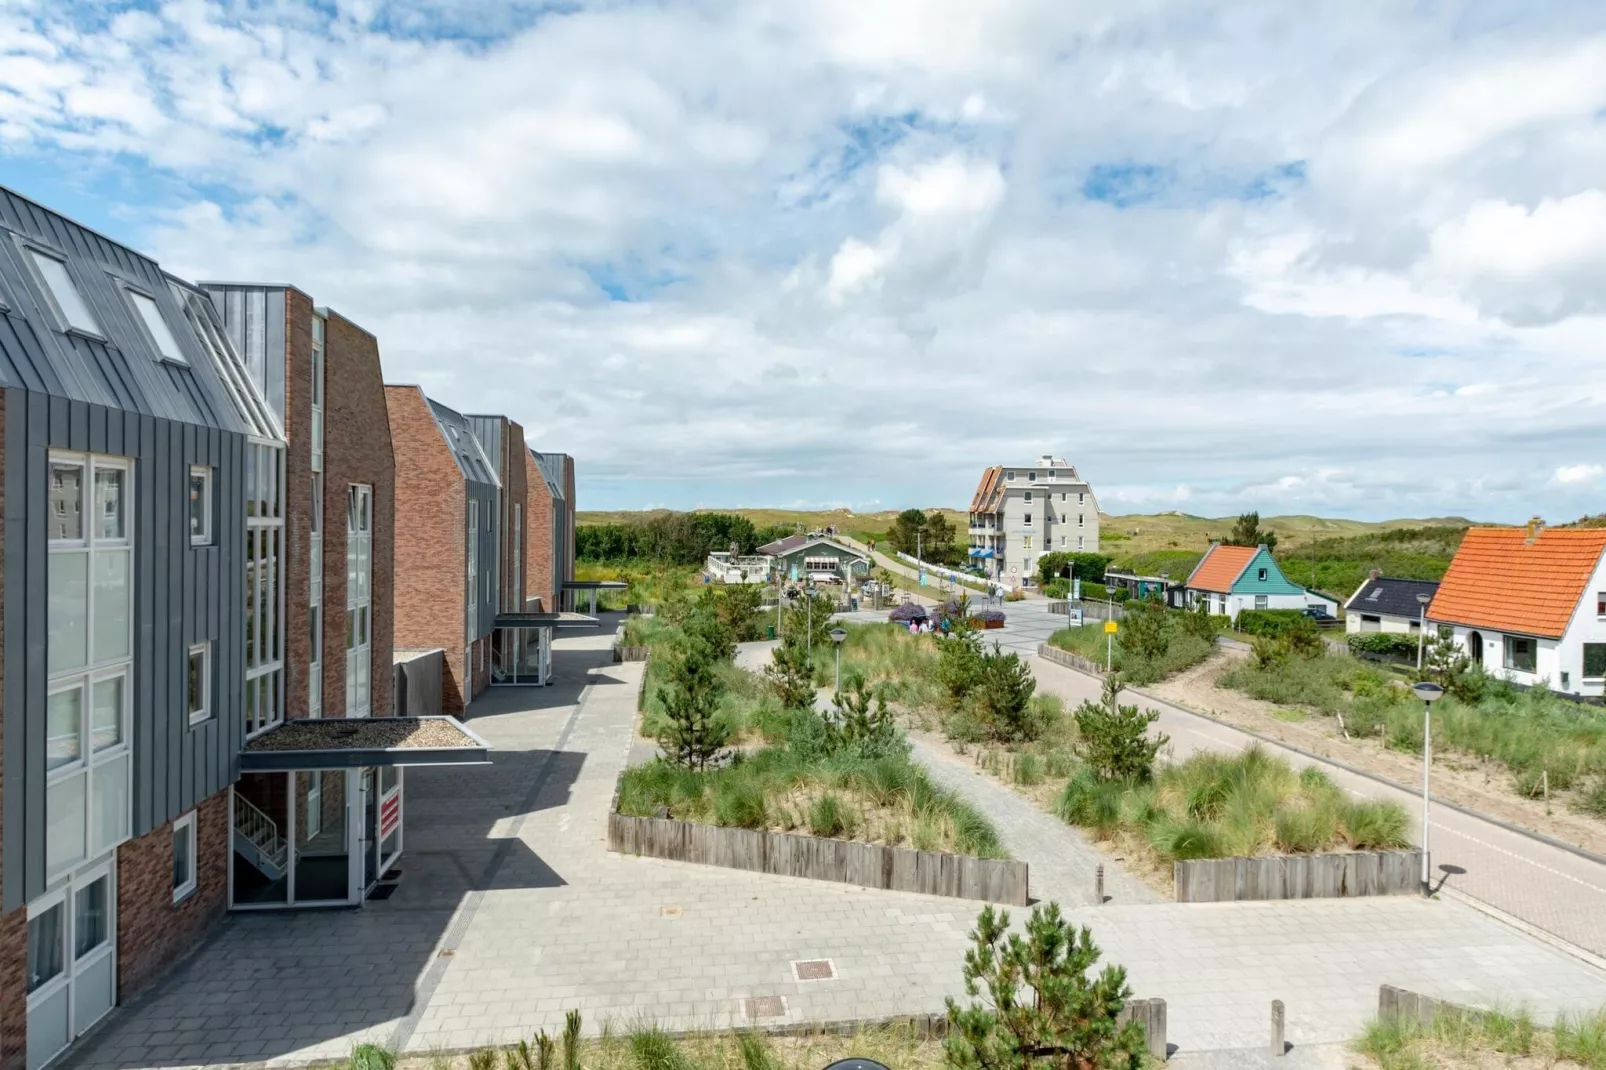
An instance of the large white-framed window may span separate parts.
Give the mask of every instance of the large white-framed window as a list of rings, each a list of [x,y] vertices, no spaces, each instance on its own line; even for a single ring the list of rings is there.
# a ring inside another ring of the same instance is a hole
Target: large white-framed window
[[[522,612],[524,607],[522,594],[523,584],[522,555],[522,505],[514,504],[512,512],[512,551],[511,564],[512,568],[511,605],[506,608],[513,612]]]
[[[282,723],[284,715],[284,502],[284,450],[279,443],[254,437],[248,440],[246,471],[246,573],[247,607],[244,718],[248,738]]]
[[[207,466],[192,466],[189,475],[188,505],[190,540],[192,545],[210,545],[213,540],[213,511],[212,468]]]
[[[104,334],[67,269],[66,261],[58,255],[33,246],[28,246],[27,251],[32,266],[62,330],[74,330],[100,337]]]
[[[62,880],[28,906],[26,992],[28,1070],[41,1067],[96,1022],[114,1005],[116,986],[116,902],[115,867],[110,857]]]
[[[310,392],[311,408],[310,428],[311,470],[316,473],[323,472],[325,391],[325,340],[326,322],[324,317],[314,313],[311,328]]]
[[[371,707],[372,543],[373,489],[370,485],[352,484],[348,486],[347,543],[346,717],[369,717]]]
[[[172,898],[175,904],[193,894],[197,887],[197,846],[196,815],[193,810],[175,819],[172,828]]]
[[[478,523],[478,502],[471,499],[468,503],[468,513],[466,529],[466,580],[465,589],[467,597],[467,640],[471,645],[478,635],[478,606],[479,584],[477,576],[477,557],[479,528]]]
[[[48,502],[47,627],[46,858],[48,879],[65,873],[116,846],[129,836],[132,798],[129,717],[132,687],[132,527],[128,513],[132,495],[133,465],[129,459],[53,452],[49,455]]]
[[[148,294],[125,287],[124,292],[146,333],[150,342],[163,360],[185,365],[189,363],[154,299]]]
[[[188,649],[186,680],[187,709],[188,723],[192,726],[204,722],[212,716],[212,684],[211,643],[207,641],[193,645]]]

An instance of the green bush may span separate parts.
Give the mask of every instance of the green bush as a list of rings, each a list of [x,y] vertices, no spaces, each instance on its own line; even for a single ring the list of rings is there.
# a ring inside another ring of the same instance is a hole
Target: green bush
[[[1199,664],[1215,652],[1215,618],[1197,619],[1195,613],[1156,609],[1131,610],[1112,643],[1114,667],[1129,685],[1140,686],[1158,681]],[[1050,636],[1049,645],[1080,655],[1102,666],[1106,662],[1107,636],[1095,621],[1081,627],[1061,629]],[[1129,624],[1135,619],[1139,621],[1136,642]],[[1157,630],[1160,637],[1159,643],[1152,638]]]
[[[396,1062],[396,1054],[383,1047],[370,1043],[364,1043],[355,1047],[348,1060],[348,1070],[393,1070]]]
[[[1386,849],[1404,846],[1407,820],[1404,810],[1392,802],[1350,802],[1347,793],[1316,768],[1295,773],[1290,765],[1255,746],[1238,755],[1204,752],[1161,769],[1151,785],[1132,779],[1101,779],[1085,768],[1068,782],[1057,805],[1063,820],[1107,837],[1122,828],[1147,845],[1161,862],[1220,857],[1250,857],[1270,852],[1308,853],[1340,848]]]
[[[1301,622],[1314,623],[1308,615],[1301,610],[1291,609],[1245,609],[1237,615],[1236,626],[1237,630],[1245,634],[1273,638],[1281,637]]]
[[[1074,714],[1078,731],[1077,754],[1099,780],[1141,781],[1150,778],[1155,757],[1169,739],[1162,733],[1148,736],[1148,729],[1160,716],[1155,710],[1140,711],[1138,707],[1120,705],[1118,699],[1122,685],[1119,674],[1111,674],[1105,680],[1100,702],[1084,701]]]
[[[809,817],[810,830],[815,836],[835,837],[848,830],[850,825],[850,817],[836,794],[828,793],[819,797],[810,808]]]
[[[1365,653],[1380,655],[1414,662],[1417,655],[1419,641],[1417,637],[1399,633],[1371,632],[1373,633],[1354,633],[1347,636],[1346,643],[1352,653],[1359,655]]]

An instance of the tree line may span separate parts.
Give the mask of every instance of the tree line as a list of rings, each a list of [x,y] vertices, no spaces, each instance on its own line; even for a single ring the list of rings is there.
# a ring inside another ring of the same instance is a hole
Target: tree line
[[[710,552],[735,550],[742,554],[750,554],[759,546],[793,533],[793,528],[785,526],[757,527],[747,518],[731,514],[710,512],[683,513],[665,511],[639,521],[579,525],[575,533],[576,558],[580,560],[606,562],[638,560],[670,565],[701,565]]]

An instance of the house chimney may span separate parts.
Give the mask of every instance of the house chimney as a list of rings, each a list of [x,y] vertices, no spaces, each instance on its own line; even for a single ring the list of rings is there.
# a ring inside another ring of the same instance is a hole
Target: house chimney
[[[1373,568],[1369,570],[1368,576],[1370,580],[1378,580],[1381,576],[1381,570],[1378,568]]]
[[[1545,527],[1545,523],[1543,519],[1536,515],[1530,519],[1526,526],[1527,534],[1526,542],[1531,545],[1537,542],[1540,534]]]

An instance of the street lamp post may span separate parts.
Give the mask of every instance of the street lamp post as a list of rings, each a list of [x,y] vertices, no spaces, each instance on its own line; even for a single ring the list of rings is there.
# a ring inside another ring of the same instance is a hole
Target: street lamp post
[[[847,632],[839,627],[831,630],[829,634],[835,645],[835,690],[840,693],[840,655],[842,644],[847,636]]]
[[[1423,668],[1426,629],[1425,624],[1425,611],[1431,600],[1431,595],[1424,593],[1419,593],[1416,597],[1419,604],[1419,639],[1417,663],[1418,672]]]
[[[1421,682],[1412,686],[1413,693],[1424,702],[1423,782],[1422,797],[1422,834],[1421,838],[1422,860],[1422,892],[1425,897],[1431,895],[1430,831],[1429,790],[1431,759],[1431,705],[1444,695],[1444,691],[1439,685],[1428,682]]]

